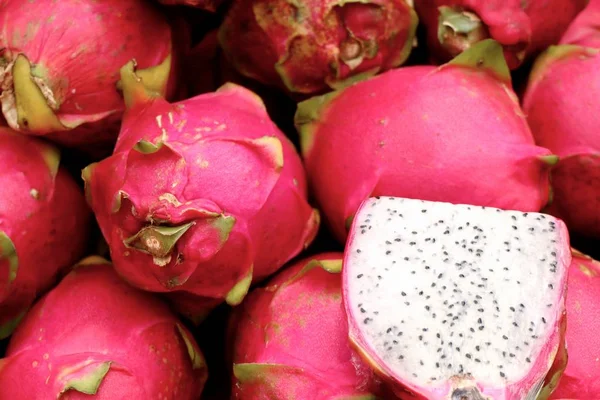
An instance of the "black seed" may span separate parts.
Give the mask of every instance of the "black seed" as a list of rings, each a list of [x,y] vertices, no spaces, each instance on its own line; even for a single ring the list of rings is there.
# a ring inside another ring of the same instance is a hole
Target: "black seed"
[[[357,277],[359,279],[363,277],[365,275],[361,274],[358,274]]]

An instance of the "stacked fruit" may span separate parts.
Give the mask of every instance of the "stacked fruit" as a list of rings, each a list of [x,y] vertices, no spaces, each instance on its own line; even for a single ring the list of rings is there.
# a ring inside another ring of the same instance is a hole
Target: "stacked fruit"
[[[3,116],[0,137],[0,400],[61,399],[272,400],[395,399],[600,399],[600,353],[600,264],[575,248],[600,257],[600,33],[600,0],[363,0],[359,1],[273,0],[0,0],[0,100]]]

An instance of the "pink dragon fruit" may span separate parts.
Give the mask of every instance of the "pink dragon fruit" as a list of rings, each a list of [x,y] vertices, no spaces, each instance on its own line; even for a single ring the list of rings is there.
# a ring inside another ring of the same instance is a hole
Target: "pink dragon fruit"
[[[166,305],[150,294],[132,288],[119,278],[107,261],[97,257],[90,257],[77,266],[61,283],[38,302],[27,315],[11,339],[5,358],[0,361],[0,400],[24,399],[39,400],[45,399],[96,400],[134,399],[195,400],[199,398],[207,376],[205,362],[192,336],[176,318]]]
[[[577,16],[563,36],[560,42],[562,44],[572,44],[595,48],[600,48],[600,0],[590,0],[590,2],[586,8]]]
[[[418,18],[407,0],[371,0],[359,2],[348,2],[337,0],[303,0],[293,3],[280,0],[237,0],[231,7],[220,30],[220,41],[226,54],[238,70],[244,75],[270,85],[276,85],[294,93],[309,94],[326,91],[398,66],[406,60],[412,48]]]
[[[20,135],[3,126],[0,130],[0,212],[0,339],[8,336],[37,296],[48,289],[61,269],[70,266],[82,256],[85,250],[90,216],[83,194],[67,171],[59,167],[60,156],[55,148],[43,142]]]
[[[529,54],[534,54],[559,41],[561,36],[575,17],[585,6],[589,0],[534,0],[530,1],[510,0],[417,0],[414,5],[426,30],[428,44],[435,59],[444,61],[458,54],[475,43],[486,38],[495,39],[503,45],[508,64],[511,69],[517,68]]]
[[[567,304],[567,325],[566,338],[569,354],[568,364],[556,390],[552,395],[551,399],[600,399],[600,367],[598,363],[600,356],[600,336],[598,331],[600,319],[600,263],[592,258],[574,250],[572,263],[569,271]]]
[[[0,74],[2,112],[12,128],[32,135],[42,135],[66,145],[73,146],[114,143],[124,108],[122,97],[118,90],[119,68],[132,58],[136,59],[146,83],[155,91],[172,94],[175,88],[172,48],[173,35],[166,17],[148,0],[83,0],[37,1],[5,0],[0,6],[0,19],[4,21],[0,41],[2,51]]]
[[[554,197],[553,205],[548,211],[564,219],[570,229],[585,236],[600,237],[600,133],[597,128],[600,124],[600,116],[588,110],[600,107],[600,49],[595,49],[572,45],[559,45],[551,48],[538,59],[532,72],[524,98],[523,105],[530,126],[538,144],[548,148],[561,158],[552,171],[552,182]]]
[[[266,287],[254,290],[236,311],[231,322],[234,340],[233,347],[233,370],[234,378],[232,399],[256,400],[279,399],[311,400],[318,399],[371,399],[368,392],[373,389],[374,378],[372,373],[350,349],[347,337],[348,332],[346,318],[341,300],[341,279],[342,253],[324,253],[298,261],[272,279]]]
[[[305,178],[300,159],[292,145],[270,120],[260,99],[247,89],[233,84],[225,85],[218,91],[173,104],[144,90],[143,77],[137,76],[130,62],[121,71],[126,102],[129,106],[113,156],[83,170],[88,199],[110,248],[115,268],[130,283],[145,290],[171,293],[171,298],[180,311],[197,320],[224,299],[231,305],[240,303],[253,280],[259,280],[273,273],[312,241],[319,225],[318,213],[307,203]]]
[[[159,0],[160,3],[167,5],[180,5],[194,7],[213,12],[217,10],[217,9],[225,0]]]
[[[568,232],[561,220],[542,214],[392,197],[378,197],[366,200],[356,214],[344,254],[343,297],[349,323],[350,341],[381,377],[393,385],[396,394],[402,398],[468,400],[528,400],[547,398],[566,364],[565,340],[565,299],[568,267],[571,260]]]
[[[302,148],[308,175],[315,197],[339,241],[344,241],[350,220],[363,200],[372,195],[386,195],[473,204],[526,211],[538,211],[547,203],[549,194],[548,169],[557,159],[546,149],[536,146],[514,93],[510,89],[510,76],[498,43],[488,39],[479,43],[442,67],[420,66],[397,69],[340,91],[300,103],[295,120],[302,137]]]

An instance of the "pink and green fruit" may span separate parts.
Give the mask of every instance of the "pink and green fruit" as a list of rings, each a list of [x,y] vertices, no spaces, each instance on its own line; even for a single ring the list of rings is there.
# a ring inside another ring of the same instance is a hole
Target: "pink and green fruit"
[[[600,238],[600,130],[600,115],[589,111],[600,107],[600,49],[571,45],[562,45],[549,48],[536,62],[530,78],[523,102],[523,107],[537,143],[549,149],[561,158],[552,171],[552,182],[554,199],[549,211],[565,220],[571,230],[582,235],[596,238]]]
[[[300,133],[304,160],[313,194],[334,234],[342,242],[346,239],[349,224],[360,203],[370,196],[385,195],[472,204],[525,211],[539,211],[549,200],[549,168],[557,159],[546,149],[536,145],[514,92],[510,88],[510,74],[502,55],[502,49],[497,42],[487,40],[478,43],[449,63],[440,67],[426,66],[407,67],[388,72],[340,91],[300,103],[296,117],[296,123]]]
[[[151,294],[132,288],[119,277],[107,261],[95,256],[85,259],[31,309],[11,339],[5,358],[0,360],[0,400],[19,399],[92,399],[96,400],[137,399],[198,400],[207,377],[207,371],[204,359],[191,334],[177,319],[167,306]]]
[[[528,1],[516,0],[415,0],[415,7],[426,30],[427,42],[430,49],[432,58],[443,62],[465,50],[475,43],[489,37],[502,44],[509,67],[514,69],[520,66],[527,56],[536,54],[549,46],[557,43],[571,22],[590,0],[532,0]]]
[[[146,89],[143,76],[137,75],[131,62],[122,69],[122,81],[128,110],[113,155],[85,169],[83,173],[89,202],[110,248],[115,268],[124,279],[143,290],[167,293],[179,311],[196,320],[202,319],[210,309],[224,301],[232,305],[240,304],[251,284],[275,272],[312,242],[319,225],[319,214],[307,202],[306,180],[300,158],[292,144],[270,120],[260,99],[250,91],[234,84],[225,85],[217,91],[172,104]]]
[[[175,89],[175,73],[173,47],[174,36],[167,18],[152,2],[145,0],[106,0],[102,1],[84,0],[34,1],[6,0],[0,7],[0,19],[4,21],[0,42],[2,50],[0,73],[2,111],[9,125],[14,129],[32,135],[44,136],[67,146],[104,145],[114,143],[125,106],[119,90],[119,68],[134,57],[146,82],[153,90],[172,95]]]
[[[341,298],[341,277],[342,253],[324,253],[298,261],[279,273],[263,288],[255,289],[235,311],[230,324],[233,359],[233,390],[232,399],[249,400],[287,399],[304,400],[324,399],[333,400],[362,400],[375,399],[373,392],[378,390],[378,385],[371,370],[365,366],[351,349],[348,340],[348,329]]]
[[[40,140],[23,136],[5,127],[0,127],[0,134],[0,219],[0,339],[9,336],[24,314],[36,298],[50,288],[60,271],[76,262],[83,254],[87,245],[89,223],[91,222],[90,213],[81,190],[66,170],[60,166],[60,153],[56,148]]]
[[[241,0],[233,2],[220,29],[220,41],[226,54],[241,74],[266,84],[280,87],[290,92],[300,94],[313,94],[338,88],[400,65],[405,62],[412,50],[417,23],[416,14],[407,0],[371,0],[356,2],[333,0],[320,1],[304,0],[289,2],[282,0]]]
[[[600,398],[600,368],[598,364],[600,359],[600,335],[598,330],[600,321],[600,262],[573,249],[573,257],[568,276],[568,292],[566,305],[567,311],[567,324],[566,339],[569,357],[567,367],[551,399],[593,399]]]

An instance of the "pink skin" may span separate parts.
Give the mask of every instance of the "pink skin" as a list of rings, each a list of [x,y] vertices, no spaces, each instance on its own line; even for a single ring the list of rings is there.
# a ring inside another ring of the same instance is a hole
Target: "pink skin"
[[[116,270],[130,283],[145,290],[157,292],[170,292],[178,310],[195,319],[199,319],[226,298],[235,285],[247,280],[245,287],[228,303],[237,305],[243,297],[251,279],[257,281],[273,273],[310,243],[318,228],[318,213],[307,203],[306,182],[300,159],[293,146],[269,119],[259,98],[246,89],[235,85],[228,85],[215,92],[172,104],[160,98],[139,100],[127,113],[113,156],[88,168],[84,173],[90,203],[109,246]],[[156,258],[156,253],[126,245],[125,240],[145,230],[184,225],[193,223],[174,244],[168,257]],[[164,145],[152,153],[143,153],[133,148],[141,140],[157,143],[164,139]]]
[[[600,320],[600,304],[598,300],[600,293],[600,263],[574,250],[573,259],[569,272],[567,304],[567,325],[566,338],[569,356],[567,367],[556,390],[552,395],[551,399],[593,399],[600,398],[600,369],[598,362],[600,355],[600,337],[598,331]]]
[[[526,211],[538,211],[547,203],[549,194],[548,165],[538,159],[551,153],[546,149],[535,146],[533,138],[514,94],[506,84],[483,71],[449,64],[438,69],[428,66],[411,67],[394,70],[336,93],[326,103],[315,103],[320,112],[312,121],[298,121],[303,138],[303,154],[313,193],[336,237],[343,243],[347,235],[347,224],[363,200],[370,196],[384,195],[490,206]]]
[[[548,148],[560,157],[558,165],[554,168],[552,181],[554,200],[550,211],[565,220],[570,229],[585,236],[600,237],[600,137],[598,131],[600,124],[600,116],[589,112],[589,108],[599,104],[598,97],[600,93],[600,55],[596,49],[558,46],[552,49],[538,60],[530,79],[523,103],[524,110],[528,116],[528,121],[539,145]]]
[[[72,177],[64,170],[58,167],[59,158],[58,151],[46,143],[20,135],[3,126],[0,130],[0,161],[3,165],[0,174],[0,231],[9,238],[16,251],[16,278],[12,281],[8,274],[11,269],[11,255],[4,246],[7,242],[0,238],[0,338],[7,336],[12,331],[9,327],[33,302],[36,297],[46,291],[53,283],[60,270],[71,265],[83,255],[87,244],[90,214],[82,192]]]
[[[146,0],[123,1],[119,0],[95,1],[90,0],[38,1],[23,2],[19,0],[8,0],[3,2],[0,12],[0,18],[3,22],[3,33],[0,38],[0,44],[4,52],[4,57],[11,61],[20,53],[24,54],[37,69],[44,82],[52,92],[59,105],[54,112],[64,126],[61,130],[47,125],[32,128],[22,124],[18,126],[13,123],[12,127],[33,135],[43,135],[68,146],[114,142],[124,109],[123,99],[116,86],[119,79],[119,68],[134,57],[141,69],[159,65],[171,54],[173,37],[167,18],[161,11]],[[168,92],[173,95],[175,70],[173,66]]]
[[[570,26],[563,36],[560,42],[562,44],[573,44],[595,48],[600,48],[600,0],[590,0],[588,5],[577,17]]]
[[[444,62],[451,58],[449,52],[441,46],[438,38],[439,6],[454,6],[474,13],[483,23],[487,30],[485,37],[489,37],[498,41],[504,46],[506,59],[511,69],[516,69],[522,63],[526,56],[534,54],[559,41],[562,34],[579,11],[584,8],[588,0],[532,0],[528,1],[518,0],[420,0],[415,2],[415,7],[420,16],[420,21],[426,28],[428,45],[437,61]]]
[[[208,373],[203,358],[191,335],[176,318],[166,305],[151,295],[132,288],[122,281],[107,262],[96,257],[89,265],[80,265],[35,305],[12,337],[5,358],[0,361],[0,399],[74,399],[83,400],[136,399],[197,400],[200,395]],[[86,394],[75,384],[85,382],[95,389]]]
[[[371,0],[364,2],[346,2],[338,0],[317,1],[303,0],[293,3],[282,0],[241,0],[233,3],[220,30],[220,41],[226,54],[241,74],[269,85],[278,86],[290,92],[301,94],[311,94],[328,91],[358,77],[364,78],[400,65],[406,60],[412,48],[417,21],[416,15],[405,0]]]
[[[341,267],[342,253],[324,253],[298,261],[274,277],[266,287],[254,290],[240,307],[236,309],[230,324],[234,369],[232,399],[256,400],[279,399],[311,400],[316,399],[347,399],[351,396],[367,396],[373,380],[372,373],[357,357],[350,348],[347,339],[347,323],[341,300],[341,277],[339,270],[330,273],[318,263],[323,261]],[[248,373],[239,373],[242,368]],[[264,364],[276,364],[270,367]]]
[[[384,360],[368,348],[367,344],[362,335],[359,321],[362,317],[353,315],[353,311],[345,301],[346,312],[348,316],[349,336],[352,345],[382,379],[389,384],[395,395],[402,399],[416,399],[420,400],[435,399],[447,399],[452,391],[452,382],[444,382],[441,386],[431,387],[418,387],[406,384],[400,379],[394,375],[392,370],[387,366]],[[557,328],[542,349],[540,354],[529,374],[525,376],[522,380],[501,388],[489,387],[479,387],[481,394],[490,399],[524,399],[524,388],[530,389],[546,375],[549,357],[553,357],[555,361],[547,375],[548,378],[553,377],[559,367],[561,355],[556,350],[564,339],[562,328],[564,324],[564,317],[559,320]],[[558,229],[563,232],[564,242],[556,246],[568,246],[569,235],[565,225],[560,223]],[[342,288],[348,287],[347,281],[352,274],[348,268],[344,268],[342,275]],[[352,249],[356,231],[352,229],[349,234],[345,255],[349,253],[347,249]],[[563,299],[566,294],[566,289],[562,295]],[[559,284],[564,287],[564,280]],[[342,296],[347,296],[345,290]],[[343,265],[347,265],[346,258]],[[360,226],[355,229],[361,230]]]

